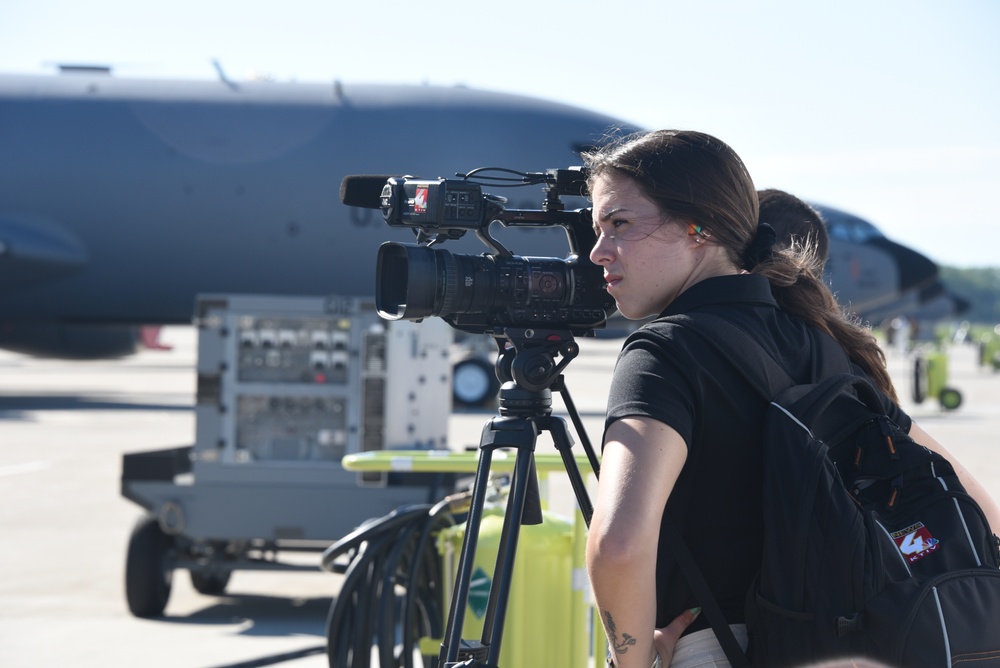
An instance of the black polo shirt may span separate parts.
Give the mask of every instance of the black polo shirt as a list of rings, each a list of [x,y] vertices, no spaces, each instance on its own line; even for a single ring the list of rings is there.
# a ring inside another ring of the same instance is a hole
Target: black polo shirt
[[[607,423],[628,416],[648,416],[669,425],[682,436],[688,447],[688,458],[667,504],[682,529],[683,535],[729,623],[743,623],[745,594],[760,565],[762,521],[761,498],[761,435],[767,400],[752,388],[741,372],[695,330],[669,320],[669,316],[683,313],[695,319],[700,311],[724,317],[748,333],[800,384],[817,380],[818,361],[814,358],[814,340],[806,324],[778,309],[765,277],[745,274],[715,277],[701,281],[680,294],[658,319],[646,324],[627,338],[616,364],[610,392]],[[657,567],[657,627],[665,625],[683,611],[698,605],[673,562],[661,530]],[[906,431],[910,426],[910,419],[883,396],[888,413]],[[687,632],[709,627],[702,614]]]

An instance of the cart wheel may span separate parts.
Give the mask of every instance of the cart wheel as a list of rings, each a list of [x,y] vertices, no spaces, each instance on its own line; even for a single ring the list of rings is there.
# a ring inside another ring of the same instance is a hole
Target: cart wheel
[[[947,410],[953,410],[958,408],[962,402],[962,396],[960,392],[953,388],[944,387],[941,391],[939,396],[939,400],[942,407]]]
[[[477,358],[468,358],[454,365],[452,382],[453,386],[453,397],[456,404],[466,406],[481,406],[496,396],[499,389],[499,384],[494,367],[484,360]]]
[[[206,595],[220,595],[224,593],[231,576],[231,571],[215,572],[209,572],[190,570],[190,577],[192,585],[197,592]]]
[[[125,584],[127,601],[130,612],[137,617],[153,617],[162,615],[167,603],[171,589],[173,568],[171,562],[175,539],[162,531],[156,518],[150,514],[139,520],[134,527],[129,540],[126,563]]]

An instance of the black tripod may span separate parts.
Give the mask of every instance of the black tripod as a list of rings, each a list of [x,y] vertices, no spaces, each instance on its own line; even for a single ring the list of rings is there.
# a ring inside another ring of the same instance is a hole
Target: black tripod
[[[583,478],[571,452],[573,443],[563,419],[551,415],[551,389],[558,391],[563,399],[595,474],[599,474],[599,464],[574,405],[566,389],[562,371],[580,351],[570,331],[518,329],[510,328],[495,337],[499,344],[506,340],[511,346],[501,352],[497,365],[497,376],[503,384],[499,396],[499,414],[484,426],[480,442],[480,453],[451,605],[439,662],[443,667],[494,668],[498,666],[504,624],[520,528],[522,524],[541,524],[542,518],[534,455],[537,436],[542,431],[549,431],[560,454],[584,519],[589,527],[593,511]],[[462,640],[462,622],[468,599],[477,542],[485,501],[493,452],[499,448],[516,448],[515,463],[481,637],[479,641]]]

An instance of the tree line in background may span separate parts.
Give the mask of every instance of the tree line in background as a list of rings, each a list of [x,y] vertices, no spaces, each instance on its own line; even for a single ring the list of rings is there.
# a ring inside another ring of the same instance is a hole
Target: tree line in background
[[[986,268],[961,268],[941,266],[940,271],[941,280],[950,292],[969,301],[971,305],[969,311],[961,315],[961,319],[976,324],[994,325],[1000,323],[1000,267]]]

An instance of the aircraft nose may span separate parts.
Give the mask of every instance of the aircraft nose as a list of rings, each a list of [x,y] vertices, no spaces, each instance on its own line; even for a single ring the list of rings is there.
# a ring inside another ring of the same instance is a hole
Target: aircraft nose
[[[913,288],[919,288],[929,284],[938,277],[938,267],[933,261],[918,252],[894,242],[886,238],[876,238],[869,241],[871,245],[880,248],[896,260],[899,272],[899,290],[907,290]]]

